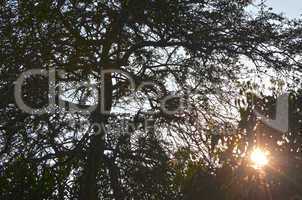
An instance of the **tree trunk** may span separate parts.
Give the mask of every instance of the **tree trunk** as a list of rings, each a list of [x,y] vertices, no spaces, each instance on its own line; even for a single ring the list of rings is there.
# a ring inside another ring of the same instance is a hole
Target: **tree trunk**
[[[99,134],[91,136],[89,148],[87,152],[87,157],[86,164],[84,168],[82,178],[81,176],[80,193],[80,200],[98,200],[97,189],[97,174],[103,162],[103,158],[105,145],[105,130],[102,128],[98,132]],[[105,83],[105,94],[100,94],[105,96],[104,100],[105,106],[106,111],[110,111],[112,106],[112,77],[108,73],[105,77],[104,85]],[[105,127],[103,126],[108,120],[108,115],[103,114],[100,110],[100,106],[91,114],[91,124],[98,123],[100,127]]]
[[[98,170],[104,160],[103,160],[105,144],[104,136],[106,135],[105,130],[102,129],[99,135],[91,136],[90,146],[88,150],[87,161],[84,170],[81,182],[80,195],[80,200],[97,200],[97,178],[96,180]],[[109,65],[110,61],[109,57],[109,53],[112,46],[117,37],[119,30],[121,30],[121,25],[118,20],[113,18],[106,34],[101,55],[101,61],[102,63],[100,76],[103,70],[109,69]],[[113,88],[112,81],[112,75],[107,73],[104,77],[104,83],[102,83],[104,88],[104,94],[100,94],[105,98],[101,98],[104,102],[104,107],[106,111],[111,111],[112,103]],[[99,109],[97,109],[95,114],[92,114],[91,121],[93,123],[97,123],[103,127],[107,122],[109,116],[102,113],[100,113],[100,101],[99,103]]]

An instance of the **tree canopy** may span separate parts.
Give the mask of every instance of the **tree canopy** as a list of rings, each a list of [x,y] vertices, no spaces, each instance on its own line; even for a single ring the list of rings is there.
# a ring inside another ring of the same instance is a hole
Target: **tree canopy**
[[[277,134],[279,139],[272,139],[276,131],[263,126],[265,136],[270,143],[264,144],[272,153],[293,159],[287,166],[277,165],[268,182],[276,199],[281,198],[280,193],[296,196],[300,194],[299,188],[302,178],[298,173],[301,166],[301,127],[300,102],[301,74],[302,28],[300,19],[290,20],[280,14],[273,13],[265,4],[257,5],[245,0],[91,0],[45,0],[7,1],[0,4],[0,45],[1,49],[0,68],[0,92],[2,96],[0,106],[0,199],[76,199],[85,200],[108,199],[260,199],[249,193],[263,190],[262,184],[243,158],[254,145],[254,138],[260,136],[261,124],[254,120],[253,109],[259,106],[249,99],[256,94],[260,96],[260,107],[266,115],[273,116],[272,106],[276,101],[278,92],[288,91],[295,96],[289,104],[295,106],[295,112],[290,115],[290,132]],[[268,88],[269,95],[261,94],[260,84],[272,85],[276,89]],[[288,185],[281,173],[287,173],[292,182]],[[253,15],[246,10],[253,5],[258,12]],[[269,84],[263,81],[269,76],[278,79]],[[242,187],[250,187],[252,192],[244,194]],[[280,85],[287,85],[285,90]]]

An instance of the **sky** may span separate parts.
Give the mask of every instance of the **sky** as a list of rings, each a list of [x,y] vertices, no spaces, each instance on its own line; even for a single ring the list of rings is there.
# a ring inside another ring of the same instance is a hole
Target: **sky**
[[[287,14],[285,15],[292,18],[296,17],[296,18],[300,16],[302,13],[302,0],[267,0],[266,4],[273,8],[274,11],[278,13],[283,12],[281,13]]]

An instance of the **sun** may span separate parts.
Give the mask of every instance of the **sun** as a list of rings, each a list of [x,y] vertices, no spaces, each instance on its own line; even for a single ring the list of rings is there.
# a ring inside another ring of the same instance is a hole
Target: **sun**
[[[268,152],[265,151],[259,148],[255,148],[252,152],[250,157],[252,164],[255,169],[260,169],[266,166],[267,164],[268,166],[269,161],[268,156]]]

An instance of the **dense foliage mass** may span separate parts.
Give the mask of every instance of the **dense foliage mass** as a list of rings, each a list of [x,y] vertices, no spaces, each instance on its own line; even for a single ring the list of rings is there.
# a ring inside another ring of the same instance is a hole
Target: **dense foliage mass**
[[[23,1],[7,0],[0,3],[0,91],[1,95],[0,110],[0,199],[78,199],[85,200],[108,199],[191,199],[264,199],[268,195],[274,199],[298,198],[302,181],[301,170],[301,99],[300,84],[302,40],[302,28],[300,20],[288,20],[284,16],[275,14],[263,4],[258,6],[243,0],[111,0],[98,1],[68,0],[29,0]],[[282,85],[291,93],[290,106],[290,130],[286,133],[279,132],[256,120],[253,111],[258,105],[265,115],[273,116],[278,92],[284,92]],[[246,156],[254,145],[260,145],[270,150],[271,154],[280,157],[279,161],[274,161],[272,169],[266,169],[264,178],[249,166]],[[269,95],[260,94],[259,86],[267,76],[279,77],[270,84],[279,87],[264,89]],[[28,107],[35,109],[46,107],[43,112],[29,111],[20,106],[20,96]],[[247,12],[248,6],[254,6],[257,13],[253,15]],[[256,103],[252,100],[255,93],[260,96]],[[24,81],[19,89],[20,77],[24,77]]]

